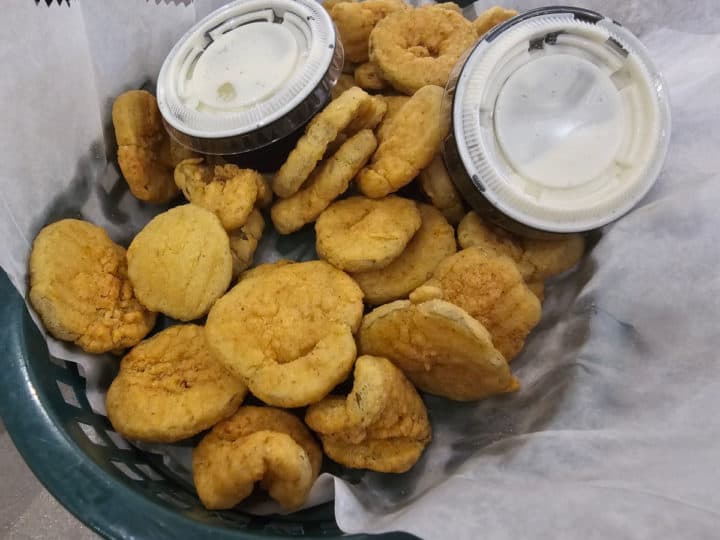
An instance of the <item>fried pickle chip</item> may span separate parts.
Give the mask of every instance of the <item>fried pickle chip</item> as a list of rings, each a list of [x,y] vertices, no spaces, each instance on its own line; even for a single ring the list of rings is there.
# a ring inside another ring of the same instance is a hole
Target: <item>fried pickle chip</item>
[[[371,130],[365,129],[349,138],[332,156],[321,163],[312,174],[302,189],[288,198],[277,201],[271,211],[272,222],[279,233],[288,234],[315,220],[336,198],[347,190],[350,182],[365,164],[377,147],[375,136]]]
[[[409,96],[400,95],[394,96],[392,95],[382,96],[386,104],[386,112],[382,120],[378,125],[376,129],[376,135],[378,142],[383,141],[389,129],[390,121],[395,117],[397,113],[410,98]]]
[[[87,222],[73,219],[65,219],[44,227],[34,240],[29,261],[30,283],[29,299],[49,333],[58,339],[74,343],[89,353],[117,351],[137,344],[155,325],[156,314],[146,309],[138,300],[127,274],[127,263],[125,249],[114,243],[102,228]]]
[[[475,42],[477,36],[473,25],[459,13],[453,10],[427,6],[421,8],[391,13],[379,22],[372,31],[369,38],[369,58],[377,67],[383,79],[398,91],[412,95],[424,86],[433,85],[443,87],[447,84],[450,73],[462,54]]]
[[[506,9],[499,6],[493,6],[479,15],[472,23],[478,37],[482,37],[486,33],[494,27],[505,21],[518,15],[518,11],[511,9]]]
[[[254,207],[258,194],[258,187],[265,182],[259,173],[250,169],[241,169],[237,166],[232,164],[217,165],[213,166],[205,164],[202,158],[184,160],[175,168],[174,175],[175,182],[190,202],[207,209],[216,214],[226,230],[233,230],[245,224]]]
[[[207,429],[235,412],[246,395],[247,387],[211,356],[205,340],[204,329],[200,326],[188,324],[172,326],[137,345],[122,359],[119,373],[110,386],[106,399],[108,417],[116,432],[130,439],[152,442],[174,442],[191,437]]]
[[[316,249],[319,256],[338,268],[351,272],[361,272],[385,267],[400,255],[421,225],[421,218],[415,202],[411,200],[393,196],[375,200],[357,196],[333,203],[321,214],[316,223]]]
[[[300,420],[288,412],[276,408],[246,406],[240,408],[235,415],[216,425],[194,450],[192,459],[193,479],[202,503],[207,509],[228,509],[236,505],[252,493],[256,483],[284,508],[291,511],[304,503],[313,484],[319,473],[322,461],[322,453],[318,444]]]
[[[371,62],[366,62],[357,66],[354,72],[354,80],[357,86],[367,90],[381,90],[387,87],[387,83],[382,77],[376,65]]]
[[[143,90],[132,90],[122,94],[115,99],[112,109],[112,117],[118,148],[118,162],[122,173],[133,195],[143,201],[158,203],[165,202],[175,197],[179,192],[173,180],[173,167],[181,160],[196,155],[171,139],[163,128],[161,116],[154,96]]]
[[[368,50],[369,37],[376,24],[390,13],[406,10],[410,7],[402,0],[367,0],[356,3],[339,3],[327,9],[338,30],[343,47],[346,61],[354,63],[361,63],[369,61]]]
[[[141,303],[150,309],[161,312],[181,321],[193,320],[206,314],[213,302],[223,294],[229,285],[232,277],[232,257],[228,236],[219,219],[210,211],[191,203],[173,208],[154,217],[133,240],[128,250],[128,274]]]
[[[438,154],[425,169],[422,170],[419,177],[422,190],[434,206],[439,209],[451,224],[456,225],[462,220],[465,214],[463,200],[449,176],[442,157]]]
[[[443,300],[435,299],[415,304],[406,300],[399,300],[379,307],[364,317],[358,336],[358,346],[362,353],[388,358],[422,391],[461,401],[477,400],[498,394],[516,391],[520,386],[502,355],[494,346],[489,333],[480,323],[459,307]]]
[[[305,419],[310,428],[320,434],[325,452],[333,460],[347,467],[367,469],[382,472],[402,473],[410,469],[417,461],[431,438],[431,429],[424,403],[413,386],[398,368],[385,358],[365,355],[358,358],[355,365],[353,389],[346,399],[338,396],[330,396],[308,408]]]
[[[354,87],[358,86],[355,81],[354,75],[344,73],[340,75],[340,76],[337,82],[331,91],[332,99],[336,99],[338,97],[347,90]]]
[[[268,404],[284,407],[299,407],[318,401],[347,376],[355,360],[356,350],[353,334],[357,329],[363,312],[362,292],[350,277],[321,260],[254,269],[243,276],[235,287],[215,303],[208,316],[206,326],[208,342],[214,354],[225,366],[244,380],[254,395]]]
[[[407,295],[429,279],[436,267],[444,259],[457,251],[453,229],[439,211],[429,205],[418,204],[422,225],[400,255],[388,265],[381,269],[350,274],[364,292],[366,302],[372,305],[378,305],[409,296]]]
[[[429,298],[440,298],[459,306],[476,319],[489,331],[494,345],[509,363],[520,351],[528,334],[539,321],[541,313],[541,306],[537,297],[526,285],[515,263],[510,258],[475,247],[463,250],[447,258],[437,266],[431,279],[410,295],[411,300],[420,301]]]
[[[345,131],[358,116],[375,123],[356,122],[352,125],[355,131],[367,128],[372,130],[382,117],[377,118],[377,114],[369,114],[375,110],[373,98],[360,88],[354,87],[346,91],[337,98],[333,100],[319,113],[312,119],[285,162],[277,173],[272,184],[273,190],[279,197],[288,197],[298,191],[325,153],[329,144]]]
[[[437,86],[426,86],[417,91],[402,107],[395,115],[385,131],[370,164],[361,171],[358,177],[358,185],[365,195],[372,198],[379,198],[396,191],[410,182],[423,169],[428,166],[440,149],[441,144],[448,131],[448,121],[441,113],[441,104],[444,90]],[[445,10],[435,10],[447,13],[453,13]]]
[[[232,274],[235,278],[252,264],[255,252],[264,230],[265,223],[262,214],[257,210],[253,210],[249,216],[245,225],[233,231],[229,231],[229,240],[232,257]]]
[[[544,240],[523,238],[485,221],[475,212],[469,212],[458,225],[458,241],[462,248],[477,247],[510,257],[515,261],[524,279],[529,283],[541,281],[568,270],[577,264],[584,252],[584,240],[582,236],[577,234],[571,234],[555,239]]]

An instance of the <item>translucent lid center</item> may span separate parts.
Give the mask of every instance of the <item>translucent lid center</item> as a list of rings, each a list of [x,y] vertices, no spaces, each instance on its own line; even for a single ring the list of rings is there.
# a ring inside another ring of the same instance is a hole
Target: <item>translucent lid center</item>
[[[207,47],[198,59],[192,70],[187,73],[185,103],[197,110],[208,108],[219,110],[237,110],[268,98],[284,85],[294,71],[299,58],[298,44],[292,33],[285,25],[268,22],[257,22],[238,27],[221,35]]]
[[[526,178],[548,188],[572,188],[591,182],[608,168],[615,159],[625,128],[622,112],[622,104],[617,90],[608,73],[589,61],[575,55],[559,54],[544,57],[524,65],[511,75],[500,90],[494,113],[496,134],[503,152],[513,168]]]

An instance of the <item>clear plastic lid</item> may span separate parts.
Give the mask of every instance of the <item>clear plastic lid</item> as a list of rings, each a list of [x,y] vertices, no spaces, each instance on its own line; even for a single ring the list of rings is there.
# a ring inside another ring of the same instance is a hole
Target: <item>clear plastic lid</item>
[[[445,109],[451,115],[452,129],[445,146],[445,158],[454,181],[473,206],[492,209],[520,225],[539,231],[563,233],[591,230],[611,222],[630,210],[650,189],[658,175],[665,157],[670,131],[670,111],[664,83],[640,41],[618,23],[586,9],[553,7],[530,11],[506,22],[486,35],[457,66],[447,87]]]
[[[266,146],[296,131],[325,104],[342,68],[343,53],[330,17],[320,4],[312,0],[241,0],[229,4],[212,13],[189,30],[172,49],[164,62],[159,75],[157,89],[158,104],[168,131],[181,143],[197,151],[212,154],[231,154],[252,151]]]

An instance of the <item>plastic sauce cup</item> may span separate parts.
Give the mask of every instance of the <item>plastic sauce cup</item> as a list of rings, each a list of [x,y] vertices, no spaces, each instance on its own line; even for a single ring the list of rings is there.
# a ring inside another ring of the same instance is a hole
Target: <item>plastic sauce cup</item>
[[[231,3],[212,13],[192,27],[174,46],[163,63],[158,79],[157,100],[167,131],[181,144],[203,154],[230,155],[252,166],[273,156],[276,164],[282,161],[304,126],[330,100],[330,93],[343,67],[343,52],[330,17],[320,4],[312,0],[242,0]]]
[[[550,7],[531,10],[504,23],[486,34],[457,65],[446,88],[444,111],[450,116],[452,128],[442,150],[452,179],[470,205],[497,224],[525,235],[581,232],[596,229],[624,215],[637,204],[653,185],[663,164],[670,135],[670,110],[664,81],[651,62],[647,50],[636,37],[618,23],[590,10],[567,7]]]

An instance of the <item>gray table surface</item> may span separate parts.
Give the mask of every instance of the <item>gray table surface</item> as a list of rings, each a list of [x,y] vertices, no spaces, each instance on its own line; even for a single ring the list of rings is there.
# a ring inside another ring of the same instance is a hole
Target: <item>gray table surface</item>
[[[81,523],[58,503],[42,486],[27,466],[15,448],[1,421],[0,424],[0,477],[2,481],[0,492],[0,538],[10,540],[54,540],[61,539],[84,540],[94,540],[100,538]]]

